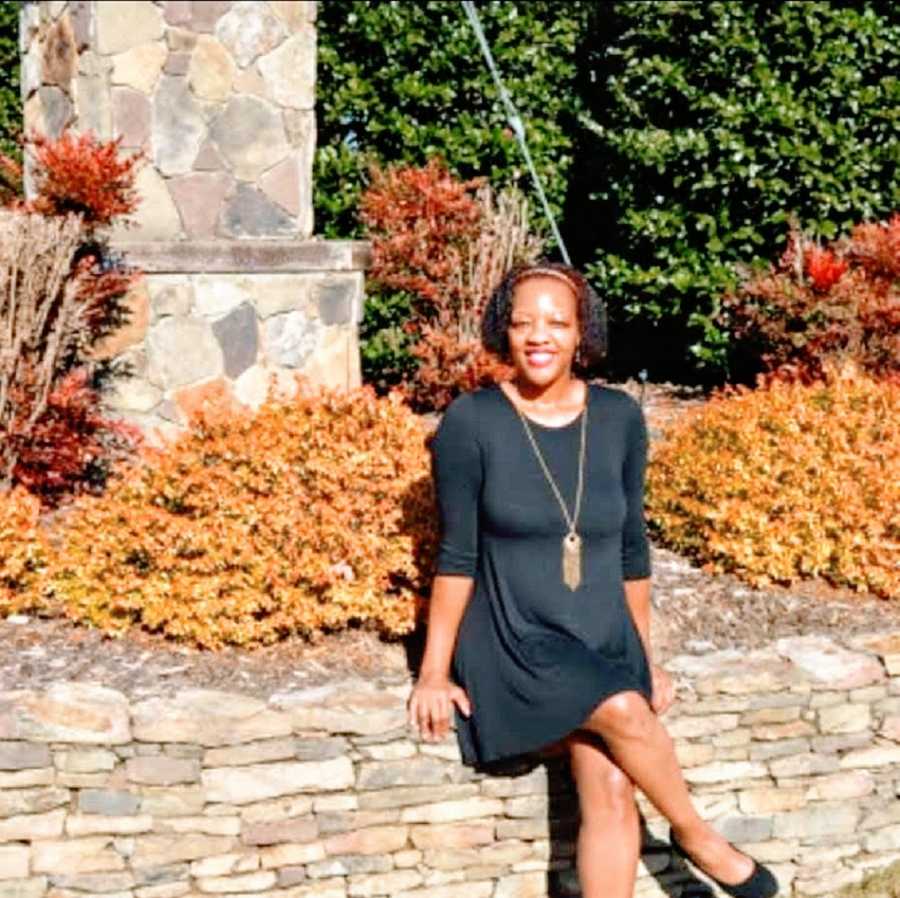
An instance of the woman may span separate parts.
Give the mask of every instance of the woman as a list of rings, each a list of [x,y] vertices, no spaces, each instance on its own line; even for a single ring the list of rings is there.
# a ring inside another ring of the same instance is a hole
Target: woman
[[[672,703],[673,687],[667,672],[650,663],[650,562],[642,506],[647,447],[646,427],[640,405],[625,392],[581,379],[606,353],[603,305],[581,275],[570,267],[548,262],[511,271],[489,300],[482,326],[482,343],[514,366],[513,379],[458,396],[445,411],[431,446],[442,533],[430,604],[426,646],[420,673],[407,705],[409,721],[427,741],[445,738],[452,707],[462,759],[469,766],[527,753],[568,752],[581,810],[576,862],[584,898],[625,898],[632,896],[640,851],[640,828],[633,790],[635,783],[670,822],[672,845],[732,896],[768,898],[778,891],[772,872],[738,850],[700,818],[691,801],[670,737],[657,717]]]

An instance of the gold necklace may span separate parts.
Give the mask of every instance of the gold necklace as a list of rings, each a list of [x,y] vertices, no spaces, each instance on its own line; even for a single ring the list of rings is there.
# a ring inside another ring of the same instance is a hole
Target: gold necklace
[[[561,508],[568,530],[562,541],[562,574],[564,582],[573,592],[581,582],[582,540],[576,529],[576,524],[579,514],[583,489],[584,469],[586,451],[586,428],[589,400],[589,386],[588,384],[581,421],[578,478],[574,510],[571,516],[530,429],[527,418],[515,403],[512,403],[522,421],[527,436],[533,448],[545,476]]]

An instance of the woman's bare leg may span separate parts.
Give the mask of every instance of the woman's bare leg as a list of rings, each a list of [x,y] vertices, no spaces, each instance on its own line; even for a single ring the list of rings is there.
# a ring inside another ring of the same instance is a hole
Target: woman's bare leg
[[[676,755],[672,739],[641,693],[629,690],[612,695],[599,704],[581,727],[602,736],[614,760],[642,791],[663,816],[669,820],[679,842],[704,871],[722,881],[731,884],[742,881],[753,872],[753,860],[736,849],[700,817],[692,802]]]
[[[607,754],[605,747],[595,735],[585,732],[577,732],[568,737],[571,771],[577,787],[581,816],[576,849],[576,860],[582,898],[633,898],[641,843],[639,820],[632,781]]]

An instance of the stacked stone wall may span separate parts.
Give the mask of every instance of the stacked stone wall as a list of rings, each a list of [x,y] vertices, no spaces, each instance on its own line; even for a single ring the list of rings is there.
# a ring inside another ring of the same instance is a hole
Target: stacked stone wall
[[[574,860],[579,808],[565,758],[533,759],[484,771],[461,766],[453,732],[440,743],[421,741],[405,722],[410,682],[345,682],[273,695],[267,700],[203,689],[132,698],[98,684],[59,682],[40,692],[22,689],[0,693],[0,898],[165,898],[219,894],[285,898],[371,896],[403,898],[526,898],[578,894]],[[831,895],[900,859],[900,805],[897,800],[900,753],[900,638],[859,638],[850,646],[817,636],[783,639],[763,650],[677,656],[666,663],[678,685],[678,700],[665,717],[700,811],[731,839],[774,867],[791,896]],[[637,896],[681,896],[695,877],[666,850],[666,824],[641,795],[637,796],[646,825]]]

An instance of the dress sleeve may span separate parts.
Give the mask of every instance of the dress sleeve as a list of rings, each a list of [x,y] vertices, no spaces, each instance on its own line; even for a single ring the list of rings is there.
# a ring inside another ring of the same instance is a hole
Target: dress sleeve
[[[434,574],[460,574],[474,577],[477,568],[479,541],[478,519],[479,515],[479,501],[483,474],[475,405],[471,394],[462,394],[447,407],[431,443],[432,471],[436,492],[440,530],[440,540]]]
[[[648,439],[646,423],[643,410],[636,400],[632,400],[633,406],[626,430],[626,442],[622,473],[627,507],[622,537],[622,552],[623,576],[625,580],[645,578],[651,576],[650,552],[643,507],[645,474],[647,462]]]

